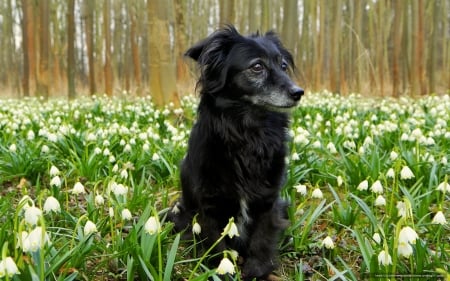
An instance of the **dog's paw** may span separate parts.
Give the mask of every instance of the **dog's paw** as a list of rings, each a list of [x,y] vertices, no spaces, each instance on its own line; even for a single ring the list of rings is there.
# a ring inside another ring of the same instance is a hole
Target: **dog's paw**
[[[242,268],[242,272],[241,274],[244,280],[253,280],[253,278],[257,278],[257,280],[266,280],[271,281],[276,280],[278,279],[266,279],[270,276],[273,275],[272,272],[275,269],[276,265],[271,260],[267,261],[261,261],[257,259],[253,258],[248,258],[245,262]]]

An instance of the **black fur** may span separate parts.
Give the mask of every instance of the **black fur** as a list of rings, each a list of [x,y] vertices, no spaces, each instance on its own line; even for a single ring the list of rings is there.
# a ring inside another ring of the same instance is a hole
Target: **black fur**
[[[192,218],[198,213],[197,220],[202,229],[200,236],[206,248],[213,244],[220,236],[229,219],[233,216],[241,236],[223,240],[216,248],[217,252],[227,249],[235,249],[244,260],[242,267],[242,275],[245,279],[262,278],[272,272],[276,267],[277,253],[277,244],[280,234],[288,225],[286,214],[287,203],[280,198],[279,191],[284,182],[287,133],[289,122],[288,109],[296,106],[304,91],[295,85],[289,77],[288,72],[294,68],[293,58],[273,32],[269,32],[264,35],[257,34],[246,37],[240,35],[234,27],[228,26],[211,35],[188,50],[185,54],[198,62],[201,74],[198,84],[201,93],[197,121],[192,129],[188,145],[188,151],[181,168],[182,197],[176,206],[178,210],[170,212],[169,216],[178,231],[191,227]]]

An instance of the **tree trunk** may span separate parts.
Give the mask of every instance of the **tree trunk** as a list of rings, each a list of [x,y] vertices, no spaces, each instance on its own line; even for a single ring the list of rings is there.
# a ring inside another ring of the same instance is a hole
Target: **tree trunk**
[[[235,8],[234,10],[235,4],[235,0],[219,0],[220,18],[220,23],[221,25],[228,24],[233,24],[235,20]]]
[[[39,46],[40,50],[39,67],[36,91],[36,96],[41,96],[48,100],[49,95],[50,83],[50,64],[49,60],[50,46],[49,18],[50,0],[42,0],[38,2],[40,15],[39,16]]]
[[[139,47],[137,41],[138,41],[137,32],[137,24],[136,17],[137,19],[136,7],[133,0],[127,2],[129,17],[130,15],[130,37],[131,49],[133,65],[134,80],[136,85],[136,92],[138,96],[142,95],[141,80],[141,69],[139,53]]]
[[[69,99],[74,99],[76,95],[75,92],[75,34],[75,23],[74,16],[75,0],[69,0],[68,3],[67,24],[68,30],[68,41],[67,64],[67,69],[68,91],[68,95]]]
[[[298,21],[298,7],[297,9],[298,4],[297,0],[285,0],[284,5],[283,13],[282,36],[284,45],[292,52],[294,57],[296,57],[296,52],[295,54],[296,49],[297,37],[299,36]]]
[[[400,56],[402,49],[402,21],[403,13],[401,1],[394,1],[394,11],[393,34],[393,42],[392,65],[392,83],[393,89],[392,93],[394,97],[399,97],[400,93],[399,82],[400,84]]]
[[[105,0],[103,8],[104,8],[103,12],[104,28],[104,52],[105,56],[104,73],[105,92],[108,96],[112,97],[113,87],[113,77],[111,61],[111,39],[110,20],[111,4],[110,0]]]
[[[85,32],[86,46],[88,61],[88,69],[89,91],[90,95],[94,95],[97,91],[96,86],[95,72],[94,41],[94,18],[95,4],[95,0],[84,0],[83,5],[85,24]]]

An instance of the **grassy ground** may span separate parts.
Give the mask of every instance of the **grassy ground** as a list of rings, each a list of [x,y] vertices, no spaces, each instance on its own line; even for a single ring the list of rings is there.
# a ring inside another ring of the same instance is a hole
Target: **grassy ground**
[[[164,220],[164,214],[179,195],[178,164],[184,155],[190,128],[195,118],[195,98],[185,97],[180,108],[168,107],[158,111],[148,98],[128,99],[85,98],[73,101],[27,99],[23,100],[0,100],[0,244],[2,248],[0,279],[17,280],[193,280],[218,279],[217,268],[206,268],[206,257],[197,250],[197,241],[183,241]],[[288,176],[281,195],[290,200],[289,216],[291,223],[280,243],[280,267],[277,273],[282,280],[446,280],[450,277],[450,200],[450,96],[431,96],[420,99],[373,99],[354,96],[343,97],[324,93],[310,93],[293,113]],[[228,279],[240,280],[237,262],[229,251],[225,255],[236,268],[236,273]]]

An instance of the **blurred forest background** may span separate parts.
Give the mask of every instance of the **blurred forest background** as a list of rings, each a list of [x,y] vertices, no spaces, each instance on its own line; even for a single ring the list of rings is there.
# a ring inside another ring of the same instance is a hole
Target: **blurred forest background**
[[[324,89],[340,93],[357,92],[367,95],[398,96],[403,94],[418,95],[433,93],[447,93],[450,88],[450,0],[218,0],[1,0],[0,8],[0,92],[16,97],[35,96],[66,96],[72,99],[78,95],[96,94],[119,95],[125,91],[134,95],[151,95],[158,105],[176,100],[179,95],[193,92],[194,70],[182,56],[188,47],[206,36],[225,23],[232,23],[244,34],[273,29],[279,33],[286,46],[293,52],[298,69],[297,80],[303,88],[313,91]]]

